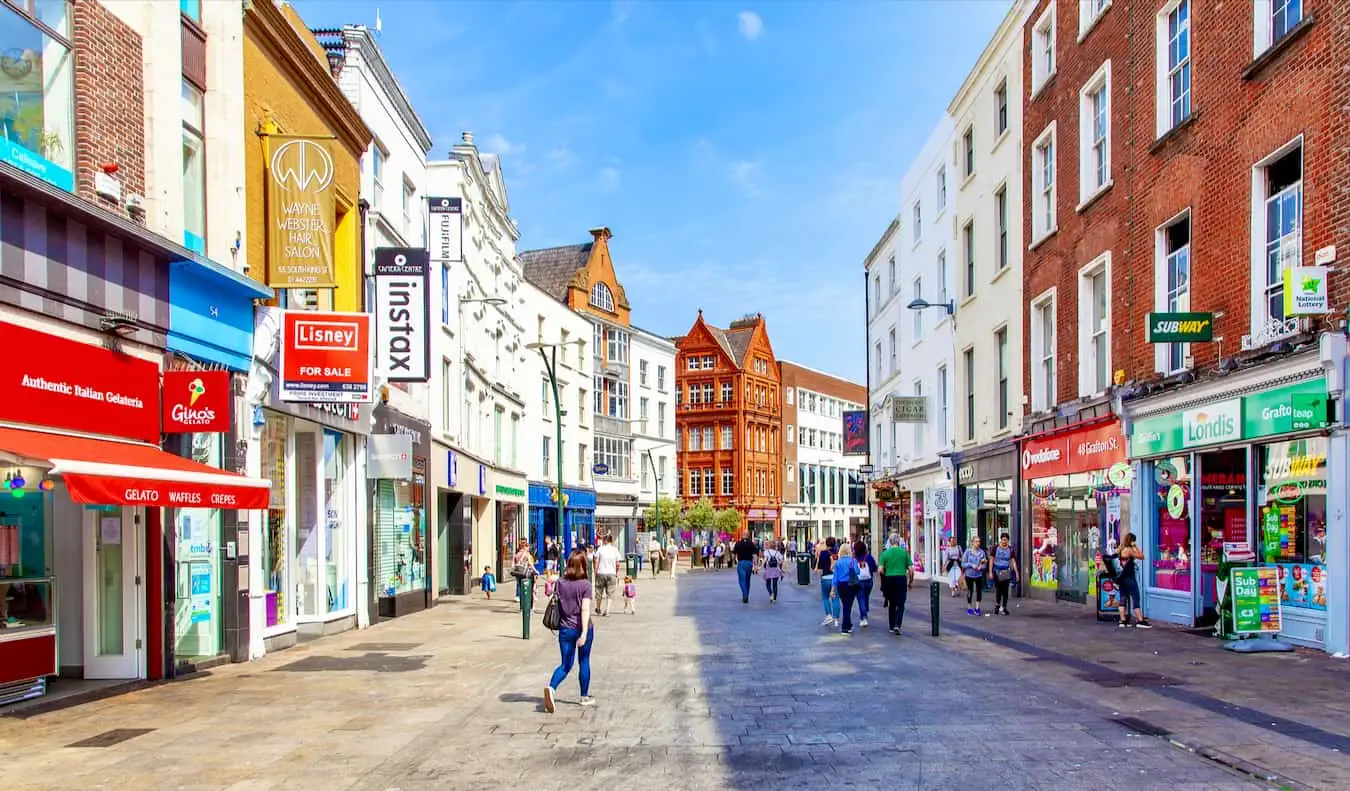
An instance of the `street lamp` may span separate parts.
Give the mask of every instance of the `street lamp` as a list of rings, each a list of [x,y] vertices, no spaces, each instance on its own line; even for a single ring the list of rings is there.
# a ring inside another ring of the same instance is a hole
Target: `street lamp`
[[[557,510],[557,529],[564,542],[564,559],[571,550],[570,535],[564,530],[563,461],[562,417],[563,411],[559,393],[557,377],[558,351],[561,347],[582,343],[581,339],[559,343],[534,342],[526,344],[525,348],[538,351],[543,361],[553,396],[555,417],[555,429],[557,488],[556,506]]]
[[[953,316],[955,312],[955,305],[954,301],[950,301],[941,303],[932,303],[925,299],[921,298],[916,298],[906,305],[908,310],[922,310],[932,308],[941,308],[945,310],[948,316]]]

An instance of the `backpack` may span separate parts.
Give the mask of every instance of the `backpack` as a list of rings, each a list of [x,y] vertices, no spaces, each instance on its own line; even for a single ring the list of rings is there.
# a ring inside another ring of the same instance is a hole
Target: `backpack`
[[[769,568],[779,568],[779,563],[777,554],[777,552],[770,553],[766,566]]]
[[[860,584],[859,565],[855,559],[850,565],[847,575],[847,584],[852,585],[856,585]]]

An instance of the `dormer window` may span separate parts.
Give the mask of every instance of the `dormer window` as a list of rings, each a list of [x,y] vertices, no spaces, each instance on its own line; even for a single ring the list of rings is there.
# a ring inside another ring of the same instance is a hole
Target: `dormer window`
[[[614,301],[612,292],[605,283],[599,282],[594,285],[590,291],[589,304],[592,306],[611,313],[614,313]]]

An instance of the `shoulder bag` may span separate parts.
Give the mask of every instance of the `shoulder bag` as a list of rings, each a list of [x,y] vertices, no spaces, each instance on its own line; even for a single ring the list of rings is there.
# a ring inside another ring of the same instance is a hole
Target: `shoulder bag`
[[[561,624],[561,615],[558,591],[560,585],[555,585],[552,593],[542,615],[542,622],[544,627],[552,631],[559,631]]]

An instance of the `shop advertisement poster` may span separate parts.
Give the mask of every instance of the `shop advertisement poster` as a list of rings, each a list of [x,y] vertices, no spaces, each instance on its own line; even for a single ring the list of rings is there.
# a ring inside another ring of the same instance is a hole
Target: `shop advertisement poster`
[[[190,566],[190,579],[191,611],[190,622],[194,624],[211,621],[212,587],[212,571],[211,564],[206,562],[192,562]]]
[[[376,344],[376,371],[392,382],[426,382],[430,374],[430,266],[428,250],[411,248],[376,248],[374,261]]]
[[[164,433],[222,433],[230,430],[232,395],[230,385],[231,372],[223,371],[165,371],[162,381],[162,425]]]
[[[1233,568],[1230,573],[1230,581],[1233,599],[1234,632],[1241,634],[1278,634],[1281,629],[1281,603],[1279,569],[1273,566],[1264,566],[1255,568]]]
[[[331,288],[336,286],[334,258],[334,163],[326,140],[299,137],[287,138],[276,136],[271,142],[267,184],[268,228],[267,284],[274,288]]]
[[[432,260],[445,265],[463,260],[462,199],[458,197],[428,197],[428,204],[430,219],[430,239]]]
[[[371,316],[367,314],[287,310],[282,313],[280,355],[280,401],[302,402],[372,403],[374,394],[371,379]]]
[[[1281,594],[1281,603],[1291,607],[1321,611],[1327,611],[1326,576],[1326,566],[1318,564],[1282,563],[1277,565]]]

